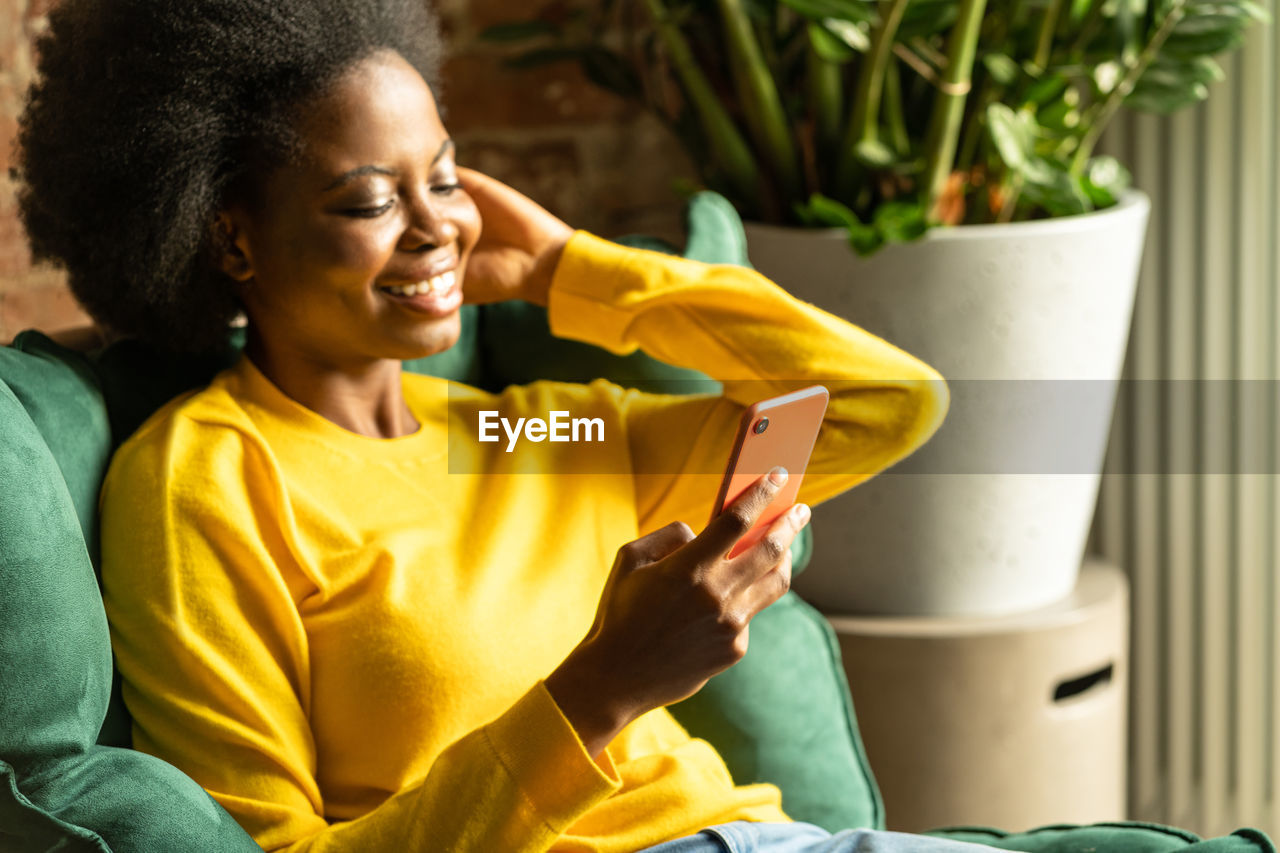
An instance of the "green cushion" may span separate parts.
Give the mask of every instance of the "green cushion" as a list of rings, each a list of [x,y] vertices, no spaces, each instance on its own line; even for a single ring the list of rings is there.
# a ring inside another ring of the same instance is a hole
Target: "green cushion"
[[[1161,853],[1165,851],[1186,851],[1190,853],[1276,853],[1276,847],[1264,833],[1253,829],[1241,829],[1230,835],[1207,840],[1187,831],[1156,824],[1136,822],[1112,822],[1084,826],[1070,825],[1053,825],[1019,833],[1010,833],[990,828],[959,828],[933,831],[927,834],[984,844],[1001,849],[1031,853]]]
[[[795,819],[810,822],[832,831],[857,827],[884,828],[884,808],[861,742],[834,631],[820,613],[791,592],[752,620],[747,654],[739,663],[712,679],[698,694],[670,708],[672,713],[691,734],[714,743],[738,783],[770,782],[782,788],[784,810]]]
[[[175,358],[159,355],[153,348],[136,341],[120,341],[95,356],[94,365],[99,375],[110,414],[114,446],[118,446],[151,414],[166,402],[179,394],[206,385],[216,373],[232,364],[243,346],[243,333],[234,333],[225,353],[201,358]],[[474,305],[464,305],[461,310],[461,334],[455,346],[442,353],[405,363],[406,369],[476,385],[482,377],[481,353],[478,344],[480,308]]]
[[[0,383],[0,482],[21,486],[0,491],[0,700],[0,845],[6,850],[202,850],[251,851],[260,849],[200,787],[168,764],[134,751],[95,745],[106,712],[112,673],[107,623],[79,519],[57,462],[24,406],[5,381]],[[25,367],[54,384],[48,400],[60,399],[77,416],[92,410],[95,402],[66,391],[73,381],[56,369],[57,363],[8,349],[0,363],[5,375],[26,378]]]
[[[37,332],[23,332],[9,348],[0,348],[0,379],[5,380],[32,420],[50,449],[66,484],[90,555],[97,560],[97,495],[112,450],[105,406],[94,369],[86,358],[62,347]]]

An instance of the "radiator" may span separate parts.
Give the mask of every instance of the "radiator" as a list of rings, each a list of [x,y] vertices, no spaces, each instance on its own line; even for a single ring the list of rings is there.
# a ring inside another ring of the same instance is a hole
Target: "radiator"
[[[1228,80],[1213,87],[1205,105],[1169,118],[1126,116],[1108,134],[1107,149],[1133,168],[1135,184],[1152,195],[1152,214],[1128,355],[1090,549],[1127,568],[1132,588],[1129,817],[1173,824],[1210,836],[1253,825],[1280,837],[1280,680],[1276,679],[1280,588],[1276,576],[1280,495],[1274,474],[1280,461],[1280,406],[1275,386],[1280,366],[1280,26],[1255,27],[1243,52],[1222,61]]]

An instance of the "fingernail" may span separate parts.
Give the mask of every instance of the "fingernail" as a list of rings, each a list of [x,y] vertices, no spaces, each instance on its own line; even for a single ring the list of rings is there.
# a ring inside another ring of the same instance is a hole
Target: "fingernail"
[[[781,486],[786,483],[788,476],[787,470],[783,466],[778,466],[771,470],[769,474],[769,481],[776,486]]]
[[[809,506],[805,504],[798,504],[792,511],[797,525],[802,526],[808,521],[811,515],[811,511]]]

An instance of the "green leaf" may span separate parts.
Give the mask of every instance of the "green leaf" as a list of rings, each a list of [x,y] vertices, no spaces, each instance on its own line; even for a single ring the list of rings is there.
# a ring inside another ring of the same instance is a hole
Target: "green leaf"
[[[895,157],[894,151],[885,144],[877,139],[864,139],[854,147],[854,156],[861,163],[872,168],[885,168],[893,164]]]
[[[859,52],[865,52],[870,48],[871,44],[865,22],[856,22],[832,18],[828,18],[821,21],[822,28],[829,32],[841,40],[849,47]]]
[[[1189,14],[1183,17],[1174,28],[1172,35],[1203,35],[1226,31],[1241,31],[1251,23],[1251,19],[1242,12],[1219,8],[1213,11],[1200,14]]]
[[[1010,169],[1019,172],[1026,168],[1028,158],[1033,151],[1035,138],[1033,129],[1028,126],[1025,114],[1016,113],[1007,105],[1000,103],[993,103],[987,109],[987,123],[989,134],[1001,158]]]
[[[1164,89],[1151,86],[1133,92],[1125,100],[1125,106],[1138,111],[1168,115],[1207,99],[1209,90],[1202,84],[1196,84],[1189,88]]]
[[[1124,70],[1119,62],[1109,61],[1098,64],[1094,69],[1093,80],[1099,94],[1104,95],[1109,94],[1124,76]]]
[[[1080,118],[1080,113],[1070,99],[1062,98],[1047,105],[1037,113],[1036,120],[1041,127],[1060,132],[1071,131],[1078,127]]]
[[[1176,31],[1170,35],[1162,48],[1162,53],[1173,56],[1192,57],[1204,55],[1211,56],[1238,49],[1244,42],[1244,32],[1238,29],[1220,30],[1199,34],[1180,34]]]
[[[919,203],[897,202],[887,202],[878,207],[873,216],[873,224],[887,243],[899,243],[912,242],[925,234],[929,227],[925,210]]]
[[[1099,156],[1091,159],[1086,167],[1082,182],[1082,188],[1095,207],[1103,208],[1115,205],[1122,193],[1131,186],[1132,176],[1123,165],[1112,156]]]
[[[1241,11],[1255,22],[1265,24],[1270,23],[1272,19],[1270,14],[1265,7],[1250,0],[1235,0],[1235,4]]]
[[[639,77],[629,62],[620,55],[602,47],[593,47],[585,50],[581,58],[582,67],[585,74],[591,81],[602,88],[627,98],[641,98],[643,87]]]
[[[1115,18],[1116,36],[1122,54],[1126,59],[1136,56],[1140,49],[1139,45],[1138,22],[1144,20],[1146,4],[1145,0],[1115,0],[1116,13]]]
[[[959,4],[951,0],[916,0],[908,4],[899,27],[898,41],[907,41],[917,37],[926,38],[949,30],[957,18]]]
[[[1188,61],[1170,57],[1162,57],[1145,71],[1125,101],[1128,106],[1144,111],[1168,114],[1207,98],[1208,92],[1207,85],[1222,80],[1224,75],[1220,66],[1207,56],[1199,56]]]
[[[863,224],[851,208],[841,202],[818,193],[813,193],[806,204],[797,204],[796,211],[815,225],[838,227],[850,227],[859,226]]]
[[[483,41],[496,42],[516,42],[538,37],[559,35],[561,31],[556,25],[547,21],[534,20],[501,23],[488,27],[479,34],[478,38]]]
[[[1164,54],[1192,57],[1202,55],[1212,55],[1237,48],[1243,41],[1244,31],[1254,20],[1250,11],[1242,7],[1224,4],[1199,4],[1188,9],[1188,13],[1177,24],[1162,48]]]
[[[1016,80],[1019,73],[1019,67],[1013,59],[1003,53],[987,53],[982,57],[982,61],[989,74],[999,84],[1003,86],[1009,86]]]
[[[873,226],[865,225],[849,227],[848,238],[851,246],[859,256],[868,256],[873,254],[885,245],[885,239],[881,232]]]
[[[551,47],[532,50],[506,59],[502,62],[505,67],[516,69],[524,69],[538,67],[568,60],[579,60],[583,52],[581,48],[559,47]]]
[[[1057,73],[1050,73],[1030,85],[1024,97],[1024,103],[1040,105],[1060,96],[1067,89],[1068,81],[1064,75]]]
[[[1067,216],[1086,212],[1092,209],[1092,203],[1089,196],[1085,191],[1082,180],[1068,171],[1062,164],[1042,159],[1040,165],[1045,174],[1046,180],[1033,182],[1029,180],[1022,185],[1022,197],[1026,200],[1040,206],[1054,216]]]
[[[858,53],[843,40],[819,24],[810,22],[807,26],[811,43],[818,56],[825,61],[838,64],[843,64],[856,57]]]
[[[780,0],[783,4],[803,16],[815,21],[830,18],[851,21],[868,21],[874,17],[874,4],[863,0]]]
[[[1076,25],[1080,24],[1087,15],[1094,3],[1100,3],[1104,0],[1071,0],[1069,19],[1072,24]]]

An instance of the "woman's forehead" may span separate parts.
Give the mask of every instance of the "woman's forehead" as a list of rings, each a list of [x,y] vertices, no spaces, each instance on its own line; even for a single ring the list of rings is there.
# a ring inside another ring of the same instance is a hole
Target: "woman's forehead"
[[[357,63],[324,92],[300,107],[296,125],[306,170],[336,176],[365,165],[395,166],[410,162],[427,169],[437,157],[448,138],[430,88],[416,69],[395,52],[381,52]]]

